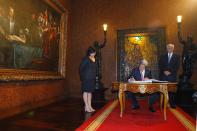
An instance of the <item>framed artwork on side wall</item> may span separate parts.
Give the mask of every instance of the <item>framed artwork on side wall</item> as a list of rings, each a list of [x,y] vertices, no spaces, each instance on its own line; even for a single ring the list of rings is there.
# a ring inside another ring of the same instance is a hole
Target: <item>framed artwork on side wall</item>
[[[31,80],[39,80],[56,79],[60,79],[65,77],[65,68],[66,55],[67,29],[67,12],[65,8],[60,4],[58,0],[0,0],[0,80],[3,81]]]

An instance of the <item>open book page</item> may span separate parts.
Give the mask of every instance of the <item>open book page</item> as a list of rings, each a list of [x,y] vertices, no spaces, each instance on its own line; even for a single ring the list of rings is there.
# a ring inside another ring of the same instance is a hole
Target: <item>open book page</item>
[[[152,83],[152,81],[151,80],[148,80],[144,81],[127,81],[130,83]]]
[[[167,83],[169,81],[162,81],[154,79],[149,79],[154,83]]]
[[[131,83],[167,83],[169,81],[162,81],[154,79],[150,79],[142,81],[134,81],[129,79],[128,82]]]

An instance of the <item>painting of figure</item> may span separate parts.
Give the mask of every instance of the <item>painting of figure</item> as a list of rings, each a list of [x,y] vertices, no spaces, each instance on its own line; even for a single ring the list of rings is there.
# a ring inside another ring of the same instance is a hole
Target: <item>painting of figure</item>
[[[158,68],[157,66],[158,62],[157,53],[158,55],[158,50],[157,43],[153,41],[151,41],[151,36],[150,35],[141,33],[142,34],[130,34],[125,37],[125,42],[124,46],[125,54],[125,59],[124,61],[126,66],[124,67],[126,68],[125,71],[126,72],[125,74],[129,74],[129,71],[130,73],[132,69],[138,66],[139,66],[139,62],[143,59],[144,59],[148,60],[149,64],[149,68],[151,68],[153,76],[156,78],[158,77]],[[126,76],[128,75],[124,75]]]
[[[42,0],[0,0],[0,69],[13,69],[28,70],[51,71],[57,71],[58,69],[59,54],[60,32],[60,26],[61,14],[56,10],[49,5],[46,1]]]

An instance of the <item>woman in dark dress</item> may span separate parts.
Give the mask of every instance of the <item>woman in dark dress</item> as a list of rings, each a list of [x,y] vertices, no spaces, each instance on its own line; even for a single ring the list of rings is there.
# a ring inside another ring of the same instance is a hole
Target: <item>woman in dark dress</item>
[[[91,112],[96,111],[92,108],[91,104],[92,96],[92,92],[94,92],[95,85],[96,73],[96,61],[95,57],[96,53],[95,49],[91,47],[89,47],[87,51],[87,56],[83,59],[81,64],[80,66],[80,70],[81,86],[83,94],[83,98],[85,105],[85,111],[87,112]]]

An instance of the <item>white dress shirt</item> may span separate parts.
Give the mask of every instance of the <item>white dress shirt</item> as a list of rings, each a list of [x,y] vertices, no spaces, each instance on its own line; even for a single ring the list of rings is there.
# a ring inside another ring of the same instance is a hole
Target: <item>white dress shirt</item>
[[[144,80],[145,72],[145,70],[141,71],[140,71],[142,82]]]
[[[173,54],[174,53],[168,53],[168,63],[170,63],[171,58]]]

